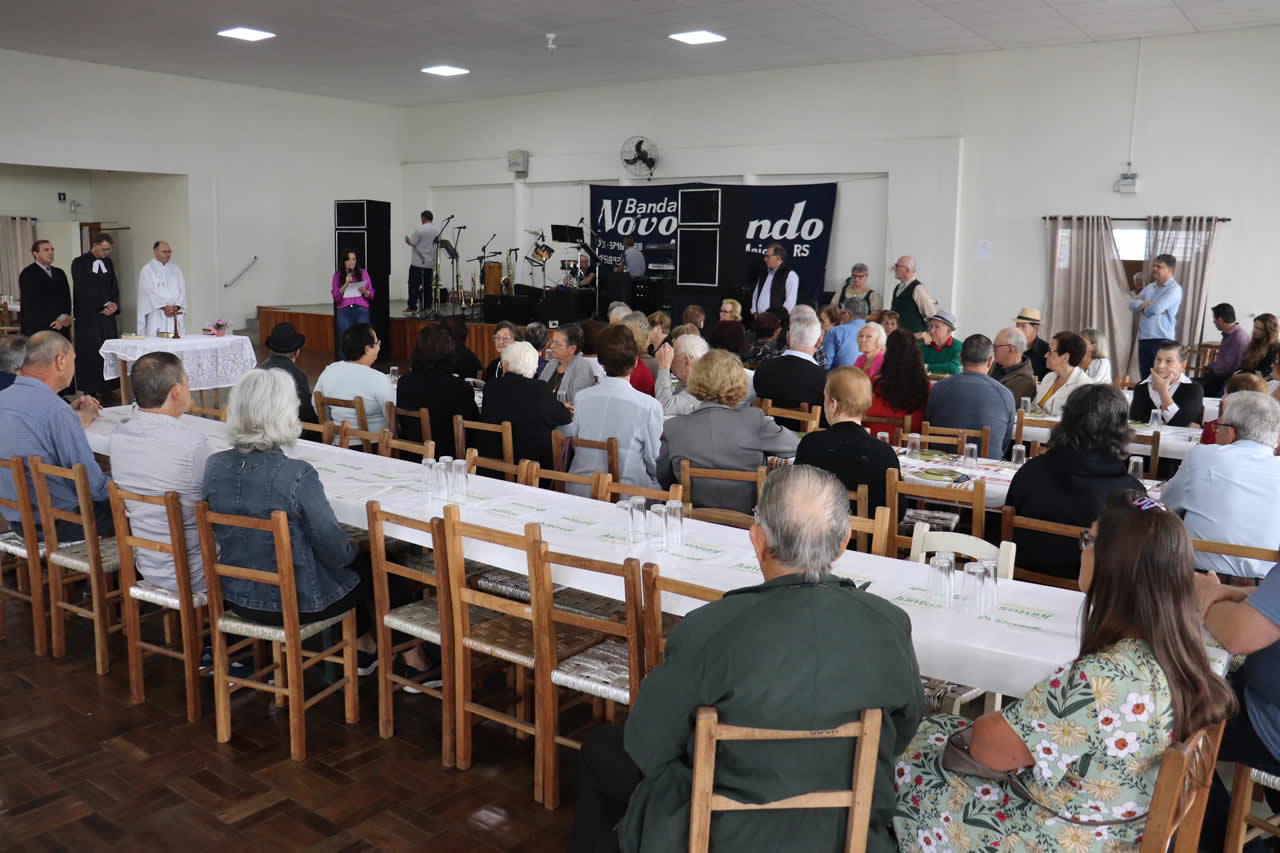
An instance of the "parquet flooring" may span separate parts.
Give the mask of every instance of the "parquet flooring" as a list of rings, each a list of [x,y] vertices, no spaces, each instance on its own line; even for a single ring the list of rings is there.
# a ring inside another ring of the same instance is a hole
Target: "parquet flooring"
[[[147,703],[130,705],[123,638],[113,637],[111,675],[99,679],[94,673],[91,637],[79,620],[69,620],[69,648],[65,659],[37,658],[31,651],[28,610],[8,604],[8,639],[0,642],[0,851],[178,851],[192,853],[209,850],[335,853],[424,850],[440,853],[495,851],[546,853],[564,850],[572,814],[574,760],[566,754],[562,808],[549,813],[532,800],[532,744],[486,726],[477,726],[473,768],[465,772],[440,767],[439,704],[428,696],[397,694],[395,738],[378,738],[376,676],[361,679],[361,723],[345,726],[340,693],[325,699],[307,713],[308,759],[298,764],[289,760],[287,716],[266,694],[240,691],[233,695],[233,736],[229,744],[216,743],[211,679],[203,679],[203,719],[197,724],[186,723],[182,679],[176,661],[147,659]]]

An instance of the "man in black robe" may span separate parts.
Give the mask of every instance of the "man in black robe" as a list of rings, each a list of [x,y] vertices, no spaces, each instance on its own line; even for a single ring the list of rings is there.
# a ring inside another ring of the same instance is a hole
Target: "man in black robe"
[[[65,272],[61,269],[53,266],[54,246],[49,240],[39,239],[32,245],[31,252],[35,261],[21,271],[19,281],[21,306],[20,323],[22,335],[29,337],[39,331],[52,329],[71,339],[72,313],[71,291]]]
[[[108,384],[103,377],[103,359],[99,351],[104,341],[118,337],[117,322],[119,291],[118,283],[110,255],[114,242],[108,234],[100,233],[92,237],[90,251],[76,258],[71,265],[74,301],[76,360],[76,384],[82,392],[100,398]]]

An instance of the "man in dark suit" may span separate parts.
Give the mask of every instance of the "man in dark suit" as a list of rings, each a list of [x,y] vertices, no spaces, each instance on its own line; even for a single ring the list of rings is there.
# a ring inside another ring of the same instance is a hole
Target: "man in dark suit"
[[[299,333],[290,322],[276,324],[267,340],[266,345],[271,354],[258,367],[262,369],[279,369],[288,373],[294,382],[299,401],[299,417],[301,421],[314,424],[320,422],[315,411],[309,382],[306,375],[296,364],[297,357],[305,342],[305,336]]]
[[[821,335],[821,327],[817,319],[806,312],[799,312],[792,317],[788,337],[788,348],[782,355],[761,362],[754,375],[754,387],[757,397],[769,399],[775,406],[786,408],[799,408],[802,403],[822,407],[826,374],[813,357]]]
[[[91,250],[73,260],[71,267],[74,302],[76,357],[76,385],[82,392],[100,397],[107,384],[103,374],[103,360],[100,349],[104,341],[118,337],[116,314],[119,310],[119,285],[110,255],[114,241],[107,233],[97,233],[91,239]]]
[[[873,509],[885,504],[886,470],[900,470],[897,454],[889,444],[873,437],[862,425],[862,419],[872,404],[872,389],[870,379],[858,367],[837,367],[828,373],[824,401],[824,411],[829,425],[827,429],[807,434],[801,441],[794,460],[795,465],[811,465],[831,472],[839,478],[847,490],[852,491],[865,484],[868,488],[869,507]]]
[[[71,292],[65,272],[53,266],[54,247],[51,241],[40,239],[33,243],[31,250],[34,261],[20,272],[19,284],[21,305],[20,322],[22,334],[29,337],[39,331],[49,329],[56,330],[69,340],[71,336],[72,314]]]

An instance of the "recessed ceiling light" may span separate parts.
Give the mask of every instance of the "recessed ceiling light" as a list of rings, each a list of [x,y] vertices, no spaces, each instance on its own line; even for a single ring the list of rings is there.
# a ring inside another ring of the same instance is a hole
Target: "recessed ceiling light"
[[[697,45],[710,43],[721,42],[727,40],[724,36],[704,30],[697,30],[688,32],[671,34],[669,38],[691,45]]]
[[[438,66],[425,67],[421,69],[422,72],[439,76],[444,76],[446,77],[464,75],[470,73],[468,69],[447,65],[436,65]]]
[[[245,27],[237,27],[217,32],[218,36],[253,42],[259,41],[276,37],[274,33],[259,30]]]

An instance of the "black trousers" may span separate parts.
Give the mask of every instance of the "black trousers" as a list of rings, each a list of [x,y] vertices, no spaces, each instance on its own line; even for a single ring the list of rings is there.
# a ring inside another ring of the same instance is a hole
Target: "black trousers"
[[[434,269],[414,266],[410,266],[408,281],[408,309],[416,310],[421,299],[422,307],[427,308],[433,306],[433,293]]]
[[[1218,756],[1218,761],[1245,762],[1248,766],[1270,774],[1280,775],[1280,759],[1273,755],[1257,734],[1249,718],[1244,692],[1244,680],[1240,670],[1231,677],[1240,709],[1226,724]],[[1199,845],[1201,850],[1221,851],[1225,841],[1229,811],[1230,795],[1222,779],[1215,774],[1206,811]],[[1280,792],[1265,788],[1266,801],[1272,812],[1280,812]]]
[[[631,796],[643,776],[625,750],[623,744],[623,728],[619,726],[603,726],[588,733],[583,739],[580,752],[577,805],[567,853],[621,853],[616,828],[625,813]]]
[[[114,520],[109,501],[103,500],[93,502],[96,527],[100,538],[114,536]],[[82,525],[61,520],[55,520],[55,531],[60,543],[69,543],[85,540],[85,535]],[[11,522],[10,528],[20,530],[20,525]],[[38,529],[37,534],[40,540],[44,539],[43,531]]]

